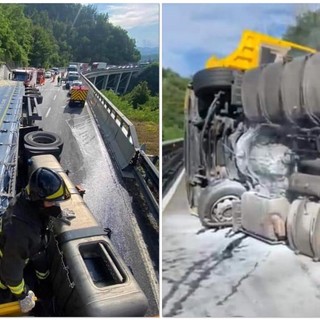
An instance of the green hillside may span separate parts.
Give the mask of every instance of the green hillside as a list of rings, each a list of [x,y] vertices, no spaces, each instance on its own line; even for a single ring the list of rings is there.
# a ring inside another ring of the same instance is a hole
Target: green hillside
[[[162,115],[163,119],[162,123],[163,129],[162,135],[163,137],[163,141],[170,140],[178,138],[182,138],[184,134],[184,99],[187,85],[190,81],[190,79],[180,77],[177,73],[169,69],[163,69],[163,87],[162,92],[163,96],[162,109]]]
[[[4,61],[13,66],[29,66],[40,67],[65,66],[71,61],[87,62],[104,61],[110,64],[118,65],[140,61],[141,56],[137,49],[134,39],[129,38],[127,31],[110,23],[108,15],[99,13],[93,5],[71,4],[19,4],[1,3],[0,8],[0,61]]]

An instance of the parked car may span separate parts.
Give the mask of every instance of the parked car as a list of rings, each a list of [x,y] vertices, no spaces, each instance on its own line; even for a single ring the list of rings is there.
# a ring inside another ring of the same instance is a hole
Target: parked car
[[[52,74],[51,71],[46,71],[45,74],[45,78],[51,78]]]

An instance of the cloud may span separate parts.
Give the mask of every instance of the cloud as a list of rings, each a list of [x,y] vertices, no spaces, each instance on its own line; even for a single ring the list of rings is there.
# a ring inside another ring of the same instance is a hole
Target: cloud
[[[148,26],[152,25],[159,24],[159,4],[133,4],[129,3],[123,4],[115,4],[99,4],[97,5],[99,12],[103,12],[108,13],[109,17],[109,21],[113,24],[121,27],[127,30],[136,27]]]
[[[159,47],[159,25],[153,25],[146,27],[144,26],[140,27],[140,26],[132,28],[128,31],[129,36],[132,38],[136,39],[136,43],[138,47]]]
[[[120,4],[114,3],[110,4],[96,3],[95,5],[99,13],[107,13],[109,17],[109,21],[114,25],[119,26],[128,31],[129,37],[134,38],[138,47],[159,47],[159,11],[160,9],[159,4],[149,4],[147,3],[143,4],[124,3]]]
[[[206,59],[212,55],[223,57],[231,53],[237,46],[243,30],[249,29],[264,33],[277,37],[281,37],[285,32],[287,27],[295,23],[295,16],[308,8],[303,5],[291,4],[256,4],[163,4],[163,37],[163,67],[169,67],[184,76],[189,76],[204,67]]]

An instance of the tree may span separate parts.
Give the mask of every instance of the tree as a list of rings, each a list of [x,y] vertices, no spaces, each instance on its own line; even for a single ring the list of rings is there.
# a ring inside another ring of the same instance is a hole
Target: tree
[[[301,15],[297,16],[295,25],[289,26],[283,38],[290,41],[315,48],[315,49],[320,50],[320,10],[312,11],[306,12]]]
[[[90,62],[97,61],[104,61],[113,64],[124,64],[130,62],[137,62],[140,58],[140,54],[135,45],[135,41],[129,38],[127,31],[110,23],[108,14],[104,13],[97,13],[96,9],[93,5],[69,4],[26,4],[24,7],[27,16],[32,16],[32,20],[36,21],[36,24],[40,25],[49,32],[53,34],[57,45],[58,54],[61,61],[69,60]]]
[[[135,110],[138,106],[138,105],[142,105],[146,103],[149,99],[150,94],[150,90],[148,88],[147,82],[145,81],[143,81],[134,88],[129,94],[129,100]]]
[[[0,50],[1,58],[7,61],[16,62],[22,65],[28,65],[28,55],[31,49],[32,37],[30,33],[30,30],[32,26],[31,21],[24,16],[23,9],[22,5],[16,4],[0,4]]]
[[[30,64],[36,67],[40,67],[48,68],[50,65],[56,51],[54,37],[48,32],[40,26],[34,26],[32,34],[33,36],[33,49],[30,55]]]
[[[15,61],[17,65],[24,66],[30,65],[47,67],[55,65],[66,65],[70,60],[82,62],[104,61],[113,64],[125,64],[129,62],[137,62],[140,58],[140,54],[136,47],[135,40],[130,38],[125,30],[110,23],[108,15],[99,13],[93,5],[69,4],[7,4],[0,4],[0,59],[9,62]]]
[[[128,89],[129,91],[133,89],[137,84],[141,82],[146,81],[149,89],[150,89],[151,95],[156,96],[154,95],[159,95],[159,63],[155,62],[147,66],[138,76],[133,78]]]
[[[169,140],[183,137],[184,127],[184,100],[187,86],[191,79],[182,78],[176,73],[169,69],[163,69],[163,79],[162,83],[163,89],[162,112],[163,120],[163,136],[164,140]]]

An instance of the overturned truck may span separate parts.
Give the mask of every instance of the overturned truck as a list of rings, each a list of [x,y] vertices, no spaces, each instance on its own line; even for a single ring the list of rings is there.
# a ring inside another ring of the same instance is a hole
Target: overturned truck
[[[286,243],[295,251],[309,256],[316,260],[320,258],[320,114],[320,89],[318,79],[320,68],[320,55],[312,49],[246,30],[237,51],[224,60],[210,59],[207,63],[207,68],[196,73],[188,88],[185,103],[186,124],[185,149],[186,184],[189,203],[205,227],[218,228],[232,226],[234,231],[240,231],[272,244]],[[285,54],[293,47],[310,53],[293,59]]]
[[[50,263],[50,283],[45,293],[39,287],[32,263],[27,263],[24,272],[24,276],[30,289],[34,291],[38,299],[35,307],[28,315],[37,316],[94,316],[105,317],[144,316],[148,307],[148,301],[128,267],[117,252],[110,239],[110,230],[100,227],[83,199],[83,190],[75,186],[68,176],[68,170],[64,170],[59,163],[63,146],[63,141],[60,136],[52,132],[43,131],[39,126],[35,125],[35,120],[41,120],[38,111],[38,107],[44,100],[38,88],[24,88],[20,81],[9,86],[6,102],[7,106],[3,111],[1,123],[0,156],[0,218],[8,206],[10,201],[27,183],[30,173],[40,167],[47,167],[57,172],[65,182],[70,198],[60,205],[63,212],[73,212],[73,218],[71,222],[66,224],[53,219],[47,232],[47,240],[46,254]],[[18,301],[0,301],[0,316],[22,315]]]

